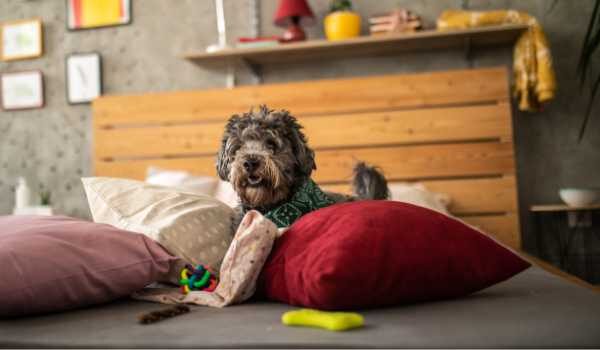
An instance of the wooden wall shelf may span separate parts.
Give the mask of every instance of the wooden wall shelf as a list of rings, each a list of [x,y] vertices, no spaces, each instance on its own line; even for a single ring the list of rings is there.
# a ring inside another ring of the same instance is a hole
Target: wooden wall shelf
[[[530,207],[530,211],[535,212],[547,212],[582,211],[596,210],[600,210],[600,204],[593,204],[585,206],[579,207],[574,207],[563,204],[557,204],[555,205],[533,205]]]
[[[447,31],[428,30],[409,34],[370,36],[364,36],[342,41],[313,40],[297,43],[283,44],[279,46],[264,48],[233,48],[212,53],[200,52],[191,52],[182,57],[201,65],[226,65],[236,62],[241,61],[253,66],[265,64],[296,62],[302,61],[369,56],[391,55],[403,52],[410,51],[456,48],[464,48],[469,51],[472,47],[492,46],[512,44],[516,39],[528,26],[522,25],[502,25]]]

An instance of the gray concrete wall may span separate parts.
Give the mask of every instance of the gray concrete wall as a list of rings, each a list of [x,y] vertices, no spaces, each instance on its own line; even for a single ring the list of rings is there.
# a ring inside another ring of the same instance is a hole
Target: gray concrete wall
[[[183,0],[133,0],[133,24],[122,26],[90,30],[68,31],[65,24],[66,12],[64,0],[31,1],[17,0],[0,0],[0,21],[41,17],[44,25],[44,56],[36,59],[0,63],[0,72],[41,69],[44,75],[46,104],[45,108],[26,111],[0,111],[0,214],[10,213],[14,204],[13,193],[17,175],[25,175],[34,189],[42,185],[51,189],[56,212],[69,215],[89,217],[86,200],[79,178],[90,174],[91,112],[90,105],[68,105],[65,94],[65,56],[70,53],[96,51],[102,55],[104,88],[106,94],[137,93],[183,89],[197,89],[225,86],[225,79],[222,73],[202,69],[178,57],[189,50],[202,50],[216,40],[216,26],[213,1]],[[244,0],[227,1],[228,29],[232,38],[245,34],[249,28],[248,2]]]
[[[0,5],[0,21],[40,16],[43,20],[45,29],[45,55],[38,59],[0,64],[1,72],[29,69],[42,69],[46,79],[46,108],[21,112],[2,112],[0,122],[0,214],[10,213],[13,203],[13,189],[16,177],[23,173],[36,186],[42,182],[53,190],[54,203],[59,213],[85,217],[89,215],[78,177],[90,174],[90,109],[88,105],[71,106],[65,102],[64,69],[65,55],[78,51],[98,51],[103,55],[105,93],[135,93],[225,86],[225,78],[222,73],[203,69],[178,58],[183,52],[203,48],[216,41],[216,34],[213,2],[208,0],[133,0],[133,24],[103,29],[69,32],[65,28],[65,5],[63,0],[30,1],[18,0],[1,0]],[[524,230],[524,246],[529,251],[536,251],[536,242],[527,208],[534,203],[559,203],[558,188],[566,186],[600,186],[600,117],[592,118],[585,140],[578,144],[576,137],[586,102],[586,94],[580,90],[575,74],[578,53],[594,0],[472,0],[467,2],[470,9],[482,10],[508,8],[525,11],[537,17],[546,31],[553,51],[559,86],[558,97],[540,113],[531,114],[514,111],[515,134],[521,214]],[[265,82],[273,82],[334,77],[437,70],[511,64],[511,47],[476,50],[468,60],[461,50],[410,53],[393,57],[355,58],[326,62],[269,66],[264,71]],[[355,8],[364,17],[398,6],[406,7],[421,15],[428,27],[433,26],[438,15],[443,9],[461,7],[462,0],[354,0]],[[249,3],[245,0],[225,0],[230,39],[250,33]],[[274,0],[262,0],[260,6],[262,35],[281,34],[281,29],[272,25],[272,16],[278,2]],[[327,11],[328,0],[308,0],[318,18],[317,24],[308,28],[309,38],[323,38],[321,22]],[[248,74],[242,72],[240,81],[249,82]]]

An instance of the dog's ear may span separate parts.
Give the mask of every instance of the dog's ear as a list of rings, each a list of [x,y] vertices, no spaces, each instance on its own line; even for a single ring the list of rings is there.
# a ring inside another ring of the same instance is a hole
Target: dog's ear
[[[302,175],[309,177],[314,169],[316,171],[316,164],[314,158],[314,151],[308,146],[306,137],[301,130],[302,126],[297,122],[296,118],[290,115],[288,111],[283,110],[279,112],[278,111],[280,120],[285,124],[285,129],[288,133],[287,136],[290,141],[296,158],[297,168]]]
[[[293,132],[297,141],[296,153],[296,157],[298,164],[301,173],[309,178],[313,170],[316,170],[316,164],[314,159],[315,157],[314,152],[307,144],[306,139],[303,133],[298,129]]]
[[[224,181],[228,181],[229,173],[229,164],[230,160],[227,154],[226,149],[227,139],[229,138],[224,137],[222,143],[221,147],[218,153],[216,163],[216,168],[218,176]]]
[[[221,143],[221,146],[217,156],[216,165],[217,173],[222,180],[227,181],[229,180],[230,163],[234,155],[233,149],[237,143],[233,140],[236,138],[236,132],[238,125],[241,121],[241,117],[237,115],[233,115],[229,120],[225,128]]]

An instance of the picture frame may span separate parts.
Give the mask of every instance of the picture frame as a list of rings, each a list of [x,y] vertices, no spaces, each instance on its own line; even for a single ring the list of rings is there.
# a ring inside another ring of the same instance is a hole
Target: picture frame
[[[4,22],[0,24],[0,61],[7,61],[34,58],[42,56],[43,52],[43,27],[41,19],[35,18],[36,19],[21,20]]]
[[[39,70],[32,70],[30,71],[24,71],[4,73],[0,74],[0,107],[6,111],[40,108],[44,106],[44,81],[42,72]]]
[[[66,23],[68,31],[74,31],[126,25],[132,22],[132,0],[66,0],[67,19]]]
[[[102,71],[102,64],[101,55],[97,52],[90,52],[86,53],[74,53],[67,55],[65,60],[66,90],[67,102],[70,104],[78,104],[89,103],[98,97],[102,95],[103,88]]]

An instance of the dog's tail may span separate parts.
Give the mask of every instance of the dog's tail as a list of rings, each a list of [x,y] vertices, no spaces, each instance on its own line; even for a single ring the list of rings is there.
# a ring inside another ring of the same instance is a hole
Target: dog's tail
[[[389,191],[387,185],[387,181],[379,168],[370,166],[363,162],[358,162],[354,167],[353,189],[354,195],[361,199],[375,199],[377,200],[389,198]]]

